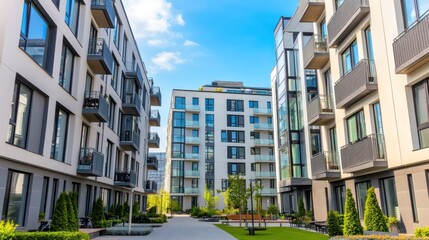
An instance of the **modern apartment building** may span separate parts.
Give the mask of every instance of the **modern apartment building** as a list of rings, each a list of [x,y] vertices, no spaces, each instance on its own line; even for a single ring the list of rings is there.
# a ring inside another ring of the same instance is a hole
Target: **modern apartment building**
[[[205,206],[203,195],[205,186],[219,197],[218,209],[223,209],[225,207],[222,195],[218,192],[225,191],[228,187],[228,175],[240,174],[245,176],[248,187],[251,180],[264,187],[261,191],[261,204],[264,209],[271,204],[275,204],[276,188],[274,165],[274,147],[271,102],[271,88],[244,87],[242,82],[216,81],[209,85],[204,85],[198,90],[183,90],[175,89],[172,94],[167,137],[166,170],[166,190],[170,192],[172,199],[178,201],[183,210],[189,209],[195,206]]]
[[[157,147],[156,134],[149,131],[154,116],[149,114],[152,105],[160,105],[161,93],[149,79],[121,1],[99,0],[18,0],[0,2],[0,75],[2,86],[0,93],[0,135],[5,140],[0,143],[0,205],[1,219],[11,219],[21,226],[30,229],[37,228],[39,212],[44,212],[47,220],[51,217],[59,194],[64,191],[77,191],[79,198],[79,217],[90,216],[94,199],[101,197],[107,207],[133,199],[139,201],[141,206],[145,206],[148,147]]]
[[[273,75],[273,88],[279,92],[278,83],[290,77],[291,59],[298,59],[300,72],[305,72],[300,83],[307,83],[301,90],[303,96],[301,117],[305,126],[310,126],[303,134],[310,137],[305,143],[307,149],[311,149],[311,155],[307,155],[307,175],[313,180],[311,194],[313,198],[315,220],[326,220],[327,211],[332,210],[343,212],[346,188],[350,188],[356,200],[359,216],[363,218],[367,188],[373,185],[376,189],[376,194],[385,215],[399,218],[401,232],[412,233],[416,227],[429,225],[429,190],[429,139],[428,135],[429,89],[428,83],[429,71],[429,27],[429,4],[425,1],[403,0],[376,1],[362,0],[327,0],[323,1],[301,0],[296,12],[286,25],[282,40],[297,43],[298,48],[293,47],[299,54],[290,57],[286,54],[287,71],[284,77]],[[290,27],[299,26],[296,32],[303,32],[304,37],[300,38],[299,33],[288,36]],[[312,26],[310,30],[302,26],[307,23]],[[278,123],[275,127],[280,130],[282,124]],[[287,52],[290,47],[285,43],[284,47]]]
[[[148,171],[148,177],[147,177],[149,184],[156,184],[151,186],[153,187],[148,186],[148,188],[152,189],[156,192],[160,192],[164,188],[165,176],[165,168],[166,160],[165,162],[166,153],[164,152],[150,152],[149,155],[148,164],[148,170],[149,168],[150,162],[152,166],[153,164],[153,169]],[[149,159],[153,159],[152,163]]]

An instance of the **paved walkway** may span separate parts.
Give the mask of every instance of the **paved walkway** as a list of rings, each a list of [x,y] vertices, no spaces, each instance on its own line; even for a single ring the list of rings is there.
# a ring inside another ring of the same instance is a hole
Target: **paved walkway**
[[[213,223],[206,222],[202,222],[185,215],[176,215],[170,219],[161,227],[154,228],[153,232],[146,236],[104,236],[96,238],[96,240],[117,240],[121,239],[132,240],[142,239],[153,240],[220,240],[235,240],[234,237],[213,225]]]

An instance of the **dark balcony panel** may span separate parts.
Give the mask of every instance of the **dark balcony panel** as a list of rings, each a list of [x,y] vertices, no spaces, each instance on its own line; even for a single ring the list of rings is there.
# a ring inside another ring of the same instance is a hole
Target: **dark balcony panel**
[[[331,18],[327,26],[328,30],[329,40],[329,47],[336,47],[342,43],[342,42],[367,15],[369,14],[370,10],[368,0],[344,0],[343,4],[340,6]]]
[[[114,184],[115,186],[119,186],[123,187],[134,188],[136,185],[137,180],[137,176],[135,172],[130,170],[117,170],[115,171]]]
[[[154,132],[153,132],[149,134],[148,141],[148,147],[151,148],[159,148],[160,143],[160,139],[158,135],[158,133]]]
[[[300,22],[317,22],[320,17],[324,11],[325,9],[325,1],[323,0],[300,0],[299,3],[299,11],[302,12],[301,19],[300,17]]]
[[[149,121],[149,125],[151,126],[158,127],[160,126],[161,118],[158,110],[151,110],[150,112]]]
[[[101,153],[92,148],[83,148],[81,149],[77,168],[77,174],[87,176],[98,176],[98,177],[102,176],[103,172],[104,160],[104,155]]]
[[[150,170],[158,170],[158,160],[156,156],[148,156],[147,161],[147,169]]]
[[[127,115],[140,116],[141,104],[141,100],[139,95],[135,93],[125,93],[122,100],[122,109],[123,113]]]
[[[314,180],[331,180],[336,179],[341,177],[341,174],[339,169],[338,160],[338,153],[334,152],[322,152],[320,153],[312,156],[311,159],[311,163],[312,175]]]
[[[337,109],[349,107],[350,106],[372,92],[378,89],[376,78],[376,74],[374,62],[369,60],[361,60],[351,71],[347,73],[336,82],[335,87],[336,107]]]
[[[372,134],[356,142],[347,144],[341,148],[341,159],[343,172],[348,173],[352,173],[360,171],[366,171],[375,170],[387,167],[387,163],[386,159],[385,152],[384,136],[379,134]]]
[[[98,74],[112,74],[113,58],[112,54],[104,39],[90,39],[89,42],[87,62],[93,73]]]
[[[127,62],[126,65],[125,77],[129,79],[133,79],[140,90],[141,88],[142,90],[143,82],[143,76],[141,70],[139,66],[136,62]]]
[[[161,106],[161,102],[162,98],[160,88],[157,86],[152,86],[150,92],[151,107],[152,106]]]
[[[85,118],[91,122],[107,122],[108,120],[108,104],[107,102],[100,92],[88,92],[86,93],[85,94],[85,98],[83,104],[82,114],[83,114]]]
[[[157,182],[149,180],[147,180],[145,184],[145,192],[150,194],[158,192],[157,191]]]
[[[334,106],[333,101],[331,96],[319,95],[315,97],[308,103],[307,110],[308,121],[309,125],[325,125],[329,123],[335,119],[334,108]]]
[[[140,139],[140,135],[138,132],[129,130],[124,130],[121,132],[120,141],[120,147],[127,151],[138,151],[139,149]]]
[[[115,14],[115,13],[112,0],[92,0],[91,3],[91,11],[94,18],[99,28],[114,28]]]
[[[308,69],[319,69],[323,68],[329,60],[329,54],[327,45],[327,41],[326,37],[318,35],[313,35],[309,41],[304,48],[303,52],[304,64],[305,68]]]
[[[409,28],[407,29],[396,38],[395,39],[393,45],[395,60],[396,73],[407,74],[418,68],[424,64],[429,62],[429,15],[425,15]]]

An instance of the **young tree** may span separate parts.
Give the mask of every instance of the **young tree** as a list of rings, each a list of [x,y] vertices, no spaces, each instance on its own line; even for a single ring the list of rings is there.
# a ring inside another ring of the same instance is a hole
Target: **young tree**
[[[98,198],[95,203],[94,203],[91,217],[94,228],[102,228],[104,224],[105,220],[104,209],[103,202],[101,198]]]
[[[342,229],[341,228],[340,220],[338,216],[338,212],[334,211],[329,211],[328,214],[328,234],[330,237],[342,235],[343,233]]]
[[[206,185],[204,190],[204,194],[203,196],[206,203],[207,213],[210,215],[214,215],[216,212],[216,207],[218,200],[218,196],[214,196],[213,191],[209,190]]]
[[[171,200],[170,198],[170,194],[162,189],[161,188],[160,193],[156,194],[152,194],[148,196],[147,203],[147,209],[148,211],[153,208],[156,208],[156,212],[159,214],[166,214],[167,210],[167,209],[170,205]]]
[[[351,190],[347,187],[346,196],[345,206],[344,219],[344,227],[343,232],[344,236],[359,235],[363,234],[363,229],[361,225],[355,202],[352,195]]]
[[[368,231],[377,231],[388,232],[389,230],[387,224],[386,218],[385,218],[383,213],[379,206],[377,199],[375,194],[374,187],[372,187],[368,189],[366,201],[365,206],[364,218],[365,228]]]
[[[61,193],[56,203],[53,214],[50,229],[52,231],[67,231],[69,230],[68,223],[69,225],[67,211],[68,213],[67,204],[67,195],[65,192]]]
[[[303,199],[301,198],[299,198],[298,203],[298,211],[296,217],[300,219],[303,219],[305,217],[306,213],[306,212]]]
[[[252,187],[253,193],[254,202],[256,203],[256,212],[257,214],[261,214],[262,206],[262,197],[261,192],[263,188],[264,187],[260,185],[262,184],[256,183],[255,186]]]
[[[70,192],[69,195],[72,204],[73,214],[73,219],[72,224],[74,224],[74,230],[77,231],[78,231],[79,227],[79,223],[78,206],[78,197],[77,193],[73,192]]]
[[[74,207],[72,201],[72,193],[68,193],[70,194],[65,194],[66,205],[67,209],[67,216],[68,216],[67,220],[68,224],[67,222],[68,231],[73,232],[78,230],[77,227],[76,221],[77,219],[75,215],[75,210],[73,209]]]
[[[237,208],[239,208],[240,217],[240,221],[241,220],[241,216],[244,206],[247,206],[247,200],[250,196],[250,192],[246,187],[246,182],[243,176],[238,175],[229,175],[228,177],[229,187],[228,185],[229,195],[229,199],[232,207]],[[240,228],[241,226],[241,221],[240,222]]]
[[[137,216],[140,212],[140,204],[136,201],[135,201],[132,208],[132,214],[133,216]]]

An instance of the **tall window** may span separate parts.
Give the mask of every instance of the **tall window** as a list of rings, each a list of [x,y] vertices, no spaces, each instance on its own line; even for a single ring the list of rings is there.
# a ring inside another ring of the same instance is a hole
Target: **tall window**
[[[368,181],[364,182],[361,182],[356,184],[356,200],[359,214],[360,218],[362,218],[364,217],[365,205],[367,194],[367,192],[370,187],[370,182]]]
[[[245,167],[245,163],[228,163],[228,173],[229,175],[233,175],[240,174],[245,175],[246,172]]]
[[[113,89],[117,90],[118,80],[118,73],[119,65],[115,58],[114,57],[113,65],[113,69],[111,77],[111,81],[110,83],[113,88]]]
[[[25,51],[31,57],[41,66],[46,69],[47,69],[49,46],[50,48],[50,43],[49,39],[50,35],[51,27],[46,19],[31,0],[25,0],[23,9],[21,26],[20,35],[19,47]]]
[[[385,151],[384,146],[383,129],[381,112],[380,103],[378,102],[374,104],[373,103],[372,108],[373,112],[375,129],[377,140],[377,145],[378,151],[381,156],[384,156]]]
[[[120,43],[120,34],[122,25],[121,22],[118,17],[119,16],[116,12],[115,17],[115,24],[113,36],[113,40],[115,45],[117,49],[119,49]]]
[[[206,146],[205,159],[208,160],[214,160],[214,146]]]
[[[214,176],[214,163],[212,162],[206,162],[205,165],[205,175],[208,176]]]
[[[178,109],[185,109],[185,97],[177,97],[176,95],[175,100],[175,107],[173,108]]]
[[[333,96],[334,92],[333,90],[332,83],[331,71],[329,68],[324,74],[324,85],[325,95],[328,96]]]
[[[206,98],[205,101],[205,110],[208,111],[214,111],[214,99],[210,98]]]
[[[232,100],[228,99],[227,102],[227,111],[234,111],[243,112],[244,110],[244,101],[242,100]]]
[[[214,127],[214,115],[212,114],[206,114],[206,127]]]
[[[244,116],[242,115],[227,115],[227,126],[230,127],[244,127]]]
[[[66,23],[74,34],[75,35],[77,35],[78,30],[78,26],[80,7],[80,0],[67,0],[66,4],[65,21]]]
[[[425,0],[402,0],[402,5],[404,20],[405,28],[408,28],[412,26],[417,20],[422,18],[427,15],[427,14],[429,10],[429,2]]]
[[[369,27],[365,29],[366,46],[367,50],[367,58],[371,60],[374,60],[373,46],[372,41],[372,37],[371,28]]]
[[[51,154],[51,158],[59,161],[64,162],[65,158],[66,146],[66,142],[68,127],[68,120],[69,114],[62,109],[57,107],[55,113],[55,122],[53,132],[52,143]]]
[[[358,63],[359,62],[358,47],[356,40],[355,40],[345,49],[341,55],[342,63],[343,75],[344,75],[351,71]]]
[[[198,106],[199,104],[199,98],[197,97],[193,97],[192,100],[192,105],[194,106]]]
[[[113,99],[113,98],[110,97],[109,99],[109,103],[108,120],[108,127],[113,130],[114,128],[114,124],[116,108],[116,104]]]
[[[18,172],[10,171],[9,170],[7,178],[6,189],[4,197],[4,202],[2,214],[2,219],[6,219],[13,220],[15,224],[19,224],[21,226],[25,226],[25,218],[26,212],[27,200],[29,181],[29,174],[22,173]]]
[[[416,223],[420,222],[419,221],[418,217],[418,213],[416,203],[415,192],[414,187],[412,174],[408,174],[407,176],[409,191],[411,205],[412,209],[413,221]]]
[[[47,213],[46,212],[47,200],[48,196],[49,182],[49,177],[44,177],[43,181],[41,197],[41,200],[39,212]]]
[[[127,50],[128,40],[125,34],[124,33],[124,38],[122,52],[122,59],[123,63],[126,63],[127,59]],[[134,62],[132,62],[130,67],[134,68],[135,66],[135,61],[133,57]]]
[[[230,159],[245,159],[245,147],[241,147],[229,146],[227,148],[227,158]]]
[[[104,177],[106,177],[110,178],[111,176],[111,170],[113,150],[113,143],[108,140],[107,143],[106,156],[106,160],[104,164]]]
[[[320,130],[318,129],[312,129],[310,133],[311,141],[311,147],[312,155],[314,155],[319,153],[322,151],[321,138]]]
[[[249,101],[249,108],[258,108],[258,101]]]
[[[60,68],[59,85],[65,89],[66,91],[70,93],[71,91],[73,75],[74,61],[74,54],[70,48],[65,44],[64,43],[62,50],[62,54]]]
[[[13,98],[12,103],[12,108],[11,117],[9,122],[8,143],[13,144],[20,147],[25,148],[27,143],[27,135],[29,123],[30,115],[30,110],[32,95],[32,90],[24,85],[16,81],[15,85]]]
[[[326,41],[328,36],[327,26],[326,21],[327,20],[323,19],[319,26],[320,30],[320,33],[321,39]]]
[[[347,118],[347,130],[348,142],[351,143],[355,142],[360,140],[366,136],[365,122],[364,115],[363,111],[362,110],[351,116],[352,117]]]
[[[416,117],[417,127],[419,138],[419,142],[420,148],[424,148],[429,147],[429,82],[427,78],[421,82],[414,86],[413,85],[414,99],[414,105]]]
[[[250,124],[259,123],[259,117],[257,116],[251,116],[249,117],[250,123]]]
[[[214,131],[212,130],[206,130],[205,133],[205,142],[208,143],[214,143]]]
[[[380,180],[381,186],[381,203],[383,211],[386,216],[396,216],[395,211],[395,210],[398,206],[396,192],[395,181],[394,177],[391,177],[383,179]]]

